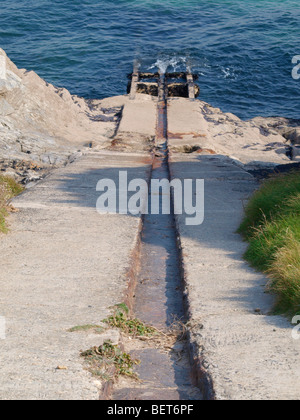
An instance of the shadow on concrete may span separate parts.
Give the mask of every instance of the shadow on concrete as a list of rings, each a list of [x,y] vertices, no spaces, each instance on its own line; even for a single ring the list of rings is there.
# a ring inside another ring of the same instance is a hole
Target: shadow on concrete
[[[266,315],[271,308],[274,300],[272,296],[265,293],[266,279],[261,273],[257,273],[241,258],[246,246],[239,235],[235,233],[241,221],[243,206],[243,200],[247,199],[258,185],[252,176],[237,180],[225,185],[230,185],[226,192],[222,188],[226,181],[227,163],[219,162],[215,169],[221,172],[206,180],[207,188],[205,197],[206,205],[206,217],[202,226],[184,226],[182,230],[182,238],[188,238],[212,254],[211,260],[218,268],[218,255],[223,254],[232,261],[233,272],[238,273],[241,281],[239,287],[235,289],[223,290],[222,300],[233,301],[235,306],[253,314],[256,308],[261,308]],[[142,237],[143,244],[141,253],[142,267],[136,291],[136,315],[145,321],[160,328],[171,325],[175,318],[185,320],[184,315],[178,258],[179,258],[173,216],[157,215],[146,215],[144,223],[144,231]],[[94,208],[96,212],[96,203],[100,193],[96,191],[96,186],[99,180],[106,179],[114,180],[118,186],[120,172],[126,171],[128,176],[128,182],[137,178],[145,179],[149,174],[149,167],[119,167],[88,170],[80,173],[72,173],[70,166],[69,173],[56,179],[59,191],[69,193],[65,198],[57,197],[52,198],[52,202]],[[174,359],[172,363],[175,374],[175,379],[181,399],[186,399],[186,380],[182,375],[182,371]],[[279,328],[288,326],[281,316],[270,316],[265,318],[267,322]],[[172,167],[172,173],[184,175],[183,166],[190,165],[190,162],[173,162]],[[244,287],[245,281],[242,279],[250,273],[251,283]],[[218,188],[210,191],[210,183],[217,181]],[[228,175],[241,169],[231,165]],[[195,263],[205,264],[200,253]],[[104,215],[99,215],[99,224],[103,219]],[[199,267],[199,279],[203,275]],[[136,216],[128,214],[128,217],[140,217]],[[209,282],[215,279],[210,276]],[[194,170],[193,177],[198,174]],[[226,275],[231,275],[229,270]],[[224,184],[221,181],[224,176]]]
[[[181,233],[184,239],[186,237],[208,249],[218,257],[218,249],[233,261],[233,266],[239,271],[242,279],[244,273],[253,273],[255,277],[255,272],[242,258],[243,251],[247,246],[236,232],[242,219],[244,204],[258,185],[250,175],[248,179],[237,180],[226,193],[220,188],[216,191],[210,191],[210,179],[206,179],[205,204],[205,222],[200,226],[184,226]],[[68,204],[73,206],[94,208],[96,212],[96,203],[101,193],[96,191],[96,185],[100,179],[112,179],[118,185],[120,171],[127,171],[128,181],[138,178],[144,179],[148,177],[150,169],[144,166],[136,167],[121,167],[93,169],[78,173],[72,173],[70,165],[68,174],[55,178],[58,184],[58,188],[63,194],[65,198],[52,196],[52,203]],[[253,287],[239,288],[235,291],[228,291],[228,300],[238,301],[242,307],[252,313],[257,307],[261,307],[263,312],[272,305],[273,297],[264,293],[264,287],[266,282],[265,278],[261,273],[257,273],[257,279],[251,282]],[[174,265],[174,251],[167,250],[167,245],[160,234],[155,234],[156,229],[160,224],[168,227],[169,223],[164,215],[149,216],[147,218],[154,228],[151,234],[143,235],[144,244],[163,249],[164,258],[170,258],[170,261],[166,263],[167,271],[165,275],[171,280],[174,276],[172,269]],[[191,165],[186,162],[173,162],[172,167],[173,174],[184,173],[181,169],[183,165]],[[219,162],[220,176],[226,171],[226,164]],[[166,309],[168,322],[171,322],[172,312]],[[241,170],[232,165],[231,171]],[[202,258],[199,254],[197,262],[201,263]],[[140,217],[129,213],[127,217]],[[274,316],[273,320],[276,325],[278,317]],[[106,215],[99,215],[99,224],[102,218]],[[129,192],[128,197],[135,193]],[[218,265],[217,258],[214,264]],[[195,171],[191,177],[196,176]],[[228,197],[230,202],[225,202]],[[174,237],[169,241],[174,242]],[[198,275],[201,277],[201,270]],[[224,177],[224,186],[226,181]],[[215,209],[220,211],[211,211]]]

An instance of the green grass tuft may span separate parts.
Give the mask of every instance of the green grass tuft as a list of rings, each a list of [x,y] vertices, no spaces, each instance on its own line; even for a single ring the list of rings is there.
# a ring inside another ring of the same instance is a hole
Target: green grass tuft
[[[286,201],[292,199],[300,193],[300,172],[298,171],[285,175],[279,175],[265,181],[260,189],[256,191],[245,209],[245,217],[238,231],[240,233],[247,239],[251,238],[256,232],[259,227],[264,225],[266,221],[271,221],[279,215],[284,215],[291,212],[293,209],[286,206]],[[297,199],[295,203],[296,208],[299,208],[299,202]]]
[[[245,259],[255,268],[266,273],[270,276],[269,289],[276,294],[276,313],[298,314],[300,310],[300,171],[278,176],[264,182],[262,186],[254,195],[245,209],[245,218],[238,231],[249,241],[249,246],[245,254]]]

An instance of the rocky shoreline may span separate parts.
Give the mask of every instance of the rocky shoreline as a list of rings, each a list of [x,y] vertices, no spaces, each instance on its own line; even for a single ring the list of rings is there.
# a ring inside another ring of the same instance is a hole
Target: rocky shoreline
[[[118,100],[86,100],[70,94],[66,89],[57,88],[40,78],[36,73],[22,69],[18,69],[0,48],[0,173],[13,176],[19,181],[26,183],[39,179],[53,169],[67,164],[73,161],[84,149],[104,144],[114,133],[119,120],[121,107]]]
[[[24,184],[38,180],[48,174],[51,169],[66,165],[71,162],[85,150],[89,148],[98,149],[110,149],[122,140],[115,138],[124,105],[129,100],[127,95],[101,100],[86,100],[70,94],[66,89],[56,87],[43,80],[35,72],[16,68],[4,51],[0,49],[0,173],[12,176]],[[298,161],[300,138],[300,120],[277,117],[264,118],[258,117],[248,121],[242,121],[233,114],[225,113],[199,100],[200,113],[204,119],[205,133],[202,138],[193,135],[186,145],[181,140],[181,136],[174,133],[168,133],[180,146],[174,145],[173,152],[219,154],[232,158],[237,164],[246,165],[247,170],[269,170],[281,164],[289,164],[293,160]],[[139,147],[138,141],[131,145],[121,145],[124,149]],[[140,94],[141,99],[150,96]]]

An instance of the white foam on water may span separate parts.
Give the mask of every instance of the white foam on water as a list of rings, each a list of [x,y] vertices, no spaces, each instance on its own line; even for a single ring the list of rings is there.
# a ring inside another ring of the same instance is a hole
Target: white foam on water
[[[151,70],[157,68],[158,68],[159,72],[163,74],[167,72],[168,68],[171,67],[173,72],[179,71],[183,66],[184,64],[185,69],[188,69],[188,71],[191,71],[190,67],[187,63],[187,57],[183,56],[175,57],[169,57],[156,59],[158,60],[147,69]]]

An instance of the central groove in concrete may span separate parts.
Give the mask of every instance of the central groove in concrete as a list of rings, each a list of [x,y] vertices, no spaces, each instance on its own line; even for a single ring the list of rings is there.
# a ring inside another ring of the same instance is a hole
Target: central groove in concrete
[[[183,287],[181,277],[180,257],[177,242],[174,214],[162,215],[161,210],[159,215],[151,214],[146,215],[144,219],[140,256],[141,260],[141,266],[137,281],[133,310],[136,317],[162,331],[167,330],[177,321],[186,322],[183,299]],[[132,351],[132,355],[140,360],[141,364],[136,370],[142,382],[133,386],[121,387],[114,392],[113,400],[196,400],[203,399],[200,390],[192,384],[192,373],[189,361],[188,344],[183,338],[174,345],[172,350],[168,351],[150,345],[144,348],[139,348]],[[156,151],[152,171],[152,179],[169,179],[167,128],[167,105],[165,95],[165,82],[163,74],[160,78],[157,122]],[[149,191],[149,203],[151,200],[151,191]]]

